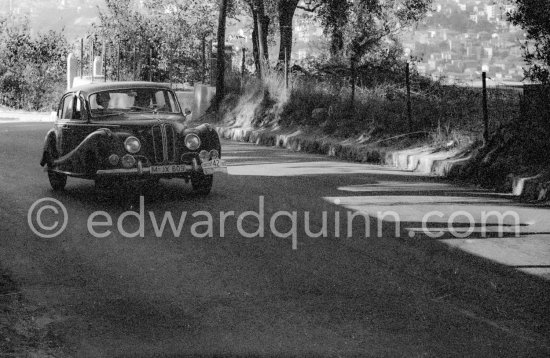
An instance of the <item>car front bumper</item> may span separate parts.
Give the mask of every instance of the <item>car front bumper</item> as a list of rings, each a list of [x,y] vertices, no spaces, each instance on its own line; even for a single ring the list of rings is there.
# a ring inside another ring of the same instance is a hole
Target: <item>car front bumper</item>
[[[103,169],[97,171],[95,176],[145,176],[149,175],[154,176],[175,176],[184,175],[192,173],[213,174],[216,172],[223,172],[227,173],[227,164],[219,159],[213,167],[212,162],[206,162],[199,165],[196,160],[193,160],[193,165],[185,164],[174,164],[154,166],[145,167],[139,161],[137,167],[133,168],[125,168]]]

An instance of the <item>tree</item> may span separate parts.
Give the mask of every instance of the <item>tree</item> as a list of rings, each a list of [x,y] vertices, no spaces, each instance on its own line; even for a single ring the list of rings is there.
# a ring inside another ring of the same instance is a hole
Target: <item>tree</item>
[[[348,20],[344,30],[344,49],[347,53],[350,64],[352,92],[352,103],[354,102],[355,92],[355,88],[356,68],[364,56],[369,53],[379,50],[385,45],[395,44],[397,42],[396,35],[406,27],[420,20],[428,10],[432,0],[354,0],[349,2],[348,16]]]
[[[217,73],[216,86],[215,109],[219,109],[220,106],[225,94],[225,83],[224,85],[225,77],[225,38],[226,22],[227,14],[228,0],[220,0],[219,19],[218,23],[217,44]]]
[[[334,0],[325,0],[320,5],[319,14],[322,23],[325,28],[325,33],[330,36],[330,52],[332,57],[335,57],[339,55],[343,49],[344,45],[344,33],[343,35],[344,28],[348,20],[349,13],[348,12],[351,5],[350,1]]]
[[[279,63],[284,63],[286,59],[289,63],[290,62],[292,50],[293,30],[293,20],[295,12],[299,2],[299,0],[279,0],[278,3],[279,27],[280,37],[280,46],[278,59]]]
[[[0,91],[2,103],[12,107],[32,109],[37,110],[45,107],[52,103],[55,99],[65,88],[66,58],[68,51],[68,46],[63,32],[50,31],[46,33],[39,33],[32,37],[27,18],[13,18],[9,20],[0,20]]]
[[[123,77],[134,78],[134,70],[139,69],[136,74],[138,78],[145,79],[153,78],[158,81],[188,81],[203,80],[205,67],[199,65],[198,59],[204,56],[204,42],[214,34],[218,12],[218,4],[213,0],[204,1],[196,0],[145,0],[141,9],[135,8],[130,0],[105,0],[105,7],[100,9],[100,22],[94,31],[100,33],[103,38],[113,39],[121,48],[121,64]],[[231,10],[228,3],[228,11]]]
[[[244,0],[248,7],[252,16],[253,29],[252,33],[253,55],[257,73],[259,77],[262,77],[262,66],[269,62],[269,55],[268,42],[269,28],[271,21],[266,12],[270,9],[271,1],[255,0]]]
[[[526,31],[528,41],[523,46],[524,54],[524,58],[529,67],[525,72],[526,76],[533,80],[548,84],[550,81],[550,74],[549,70],[550,66],[550,3],[546,0],[515,0],[517,9],[508,14],[508,20],[514,25],[519,26]]]

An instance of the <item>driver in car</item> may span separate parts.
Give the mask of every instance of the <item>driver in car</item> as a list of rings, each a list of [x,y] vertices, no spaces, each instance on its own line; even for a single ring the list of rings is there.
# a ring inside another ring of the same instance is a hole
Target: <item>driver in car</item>
[[[110,96],[108,92],[99,92],[96,96],[96,102],[98,106],[97,109],[99,110],[103,110],[108,109],[110,101]]]

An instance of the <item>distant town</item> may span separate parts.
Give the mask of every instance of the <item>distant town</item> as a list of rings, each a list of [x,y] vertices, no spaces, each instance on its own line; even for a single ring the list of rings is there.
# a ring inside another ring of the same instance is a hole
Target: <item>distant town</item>
[[[505,15],[514,8],[509,0],[435,0],[432,11],[425,20],[402,37],[403,46],[413,59],[417,70],[421,74],[437,79],[444,78],[450,82],[467,82],[479,80],[482,72],[486,72],[490,79],[497,82],[513,82],[523,80],[523,65],[521,43],[524,39],[524,32],[508,23]],[[30,17],[33,30],[64,29],[70,41],[86,34],[90,26],[97,18],[97,7],[104,3],[100,0],[45,0],[40,1],[28,0],[10,1],[9,7],[0,9],[0,14],[6,15],[10,12]],[[298,61],[317,56],[327,45],[327,39],[321,26],[311,13],[299,11],[295,19],[295,28],[293,60]],[[228,41],[238,50],[243,47],[251,48],[251,25],[244,21],[230,21],[228,29]],[[136,0],[135,5],[138,9],[143,6],[142,1]],[[234,58],[236,63],[240,63],[238,58]],[[273,52],[272,59],[277,56]]]
[[[500,0],[493,1],[489,5],[487,1],[473,0],[439,0],[434,10],[418,28],[403,39],[404,47],[410,49],[411,55],[419,58],[417,68],[420,73],[435,78],[445,77],[451,81],[474,81],[479,79],[482,71],[486,72],[488,77],[495,81],[521,81],[524,76],[521,43],[524,39],[524,31],[511,25],[506,19],[506,14],[515,8],[508,1]]]
[[[418,72],[435,80],[443,79],[452,83],[464,83],[480,81],[482,72],[486,72],[488,77],[493,83],[518,82],[524,79],[521,43],[524,39],[524,31],[511,25],[507,20],[506,14],[515,8],[506,0],[437,0],[427,18],[415,28],[402,36],[402,42],[406,52],[410,54]],[[318,24],[311,21],[311,17],[301,12],[296,18],[295,59],[301,60],[311,56],[315,57],[316,50],[326,42],[326,37]]]

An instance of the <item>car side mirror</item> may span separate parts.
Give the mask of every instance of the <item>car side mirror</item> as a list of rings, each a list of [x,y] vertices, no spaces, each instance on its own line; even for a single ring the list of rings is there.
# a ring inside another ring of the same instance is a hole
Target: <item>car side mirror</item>
[[[184,112],[185,116],[187,116],[191,114],[192,113],[190,109],[189,108],[185,108]]]

